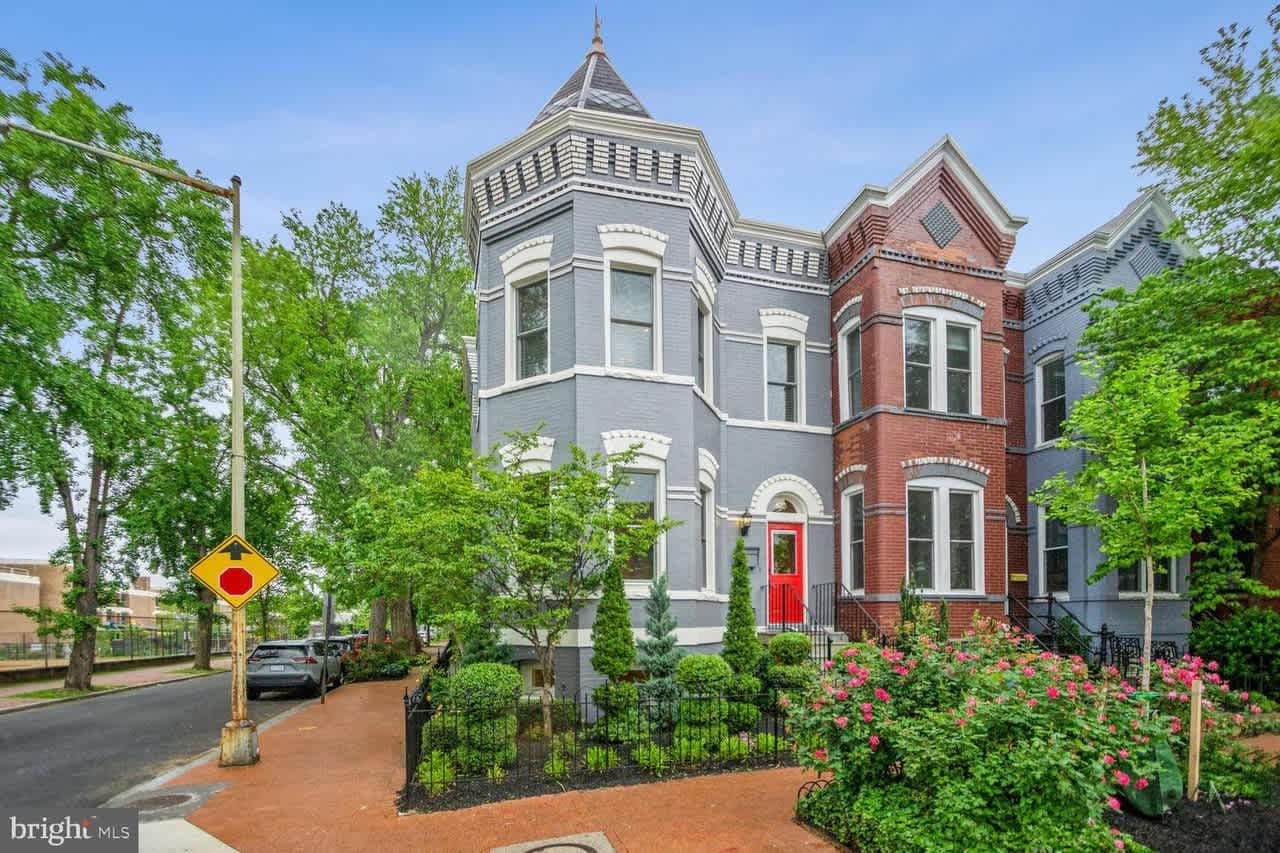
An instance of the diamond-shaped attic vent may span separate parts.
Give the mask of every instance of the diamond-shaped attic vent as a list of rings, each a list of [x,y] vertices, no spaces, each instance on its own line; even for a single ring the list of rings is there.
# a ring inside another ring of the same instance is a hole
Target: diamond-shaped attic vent
[[[946,205],[939,201],[923,218],[921,222],[939,248],[944,248],[956,235],[960,229],[960,224]]]
[[[1144,243],[1142,247],[1131,256],[1129,263],[1140,279],[1145,278],[1158,272],[1165,266],[1154,247],[1149,243]]]

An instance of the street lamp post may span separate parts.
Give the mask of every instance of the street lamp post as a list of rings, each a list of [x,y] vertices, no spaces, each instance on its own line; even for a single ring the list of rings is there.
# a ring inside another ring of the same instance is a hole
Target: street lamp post
[[[244,491],[245,487],[245,454],[244,450],[242,297],[240,213],[241,179],[233,175],[229,188],[86,143],[0,117],[0,136],[6,137],[14,130],[82,151],[96,157],[121,163],[141,171],[229,200],[232,208],[231,273],[231,421],[232,442],[231,465],[231,533],[245,537]],[[242,607],[231,610],[232,693],[231,718],[222,728],[220,740],[220,763],[224,766],[254,764],[259,758],[256,724],[248,718],[245,685],[245,657],[246,635],[245,611]]]

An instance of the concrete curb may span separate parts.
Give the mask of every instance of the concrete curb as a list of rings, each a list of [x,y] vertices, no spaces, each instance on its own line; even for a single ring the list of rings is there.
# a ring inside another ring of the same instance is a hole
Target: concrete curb
[[[123,807],[123,804],[140,794],[160,787],[189,771],[218,758],[220,750],[217,746],[196,755],[188,761],[161,774],[148,781],[140,783],[114,796],[102,804],[99,808]],[[260,733],[306,709],[320,703],[318,698],[299,704],[270,718],[257,727]]]
[[[176,683],[230,672],[230,670],[215,669],[207,673],[190,675],[159,681],[150,682],[143,684],[119,686],[99,691],[94,691],[81,696],[61,697],[63,698],[36,701],[28,704],[4,708],[0,708],[0,715],[43,708],[50,706],[108,696],[119,693],[163,685]]]

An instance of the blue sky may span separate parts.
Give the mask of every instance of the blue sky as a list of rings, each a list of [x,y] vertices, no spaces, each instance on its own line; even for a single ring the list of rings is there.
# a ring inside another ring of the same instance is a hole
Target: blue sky
[[[1029,269],[1118,211],[1144,182],[1133,170],[1135,135],[1161,97],[1191,91],[1200,72],[1198,52],[1229,21],[1261,27],[1270,1],[1010,3],[695,3],[603,3],[604,38],[611,60],[655,118],[702,128],[743,215],[803,227],[824,228],[864,183],[886,184],[945,132],[952,134],[1008,208],[1031,221],[1020,233],[1011,268]],[[592,5],[585,2],[444,4],[396,2],[224,3],[6,3],[0,13],[0,46],[33,63],[43,50],[58,50],[104,79],[110,97],[133,105],[137,123],[158,133],[179,163],[221,180],[236,172],[244,178],[246,229],[259,238],[277,231],[282,209],[313,211],[334,198],[371,217],[391,178],[410,172],[442,172],[519,133],[581,60],[591,37]],[[59,537],[28,498],[0,516],[0,556],[44,557]]]

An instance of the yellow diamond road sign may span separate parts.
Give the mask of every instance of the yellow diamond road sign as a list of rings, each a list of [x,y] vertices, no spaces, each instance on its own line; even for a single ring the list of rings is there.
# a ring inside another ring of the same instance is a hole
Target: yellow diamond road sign
[[[235,609],[240,608],[265,586],[278,576],[278,570],[240,536],[233,534],[191,567],[190,573],[205,586]]]

